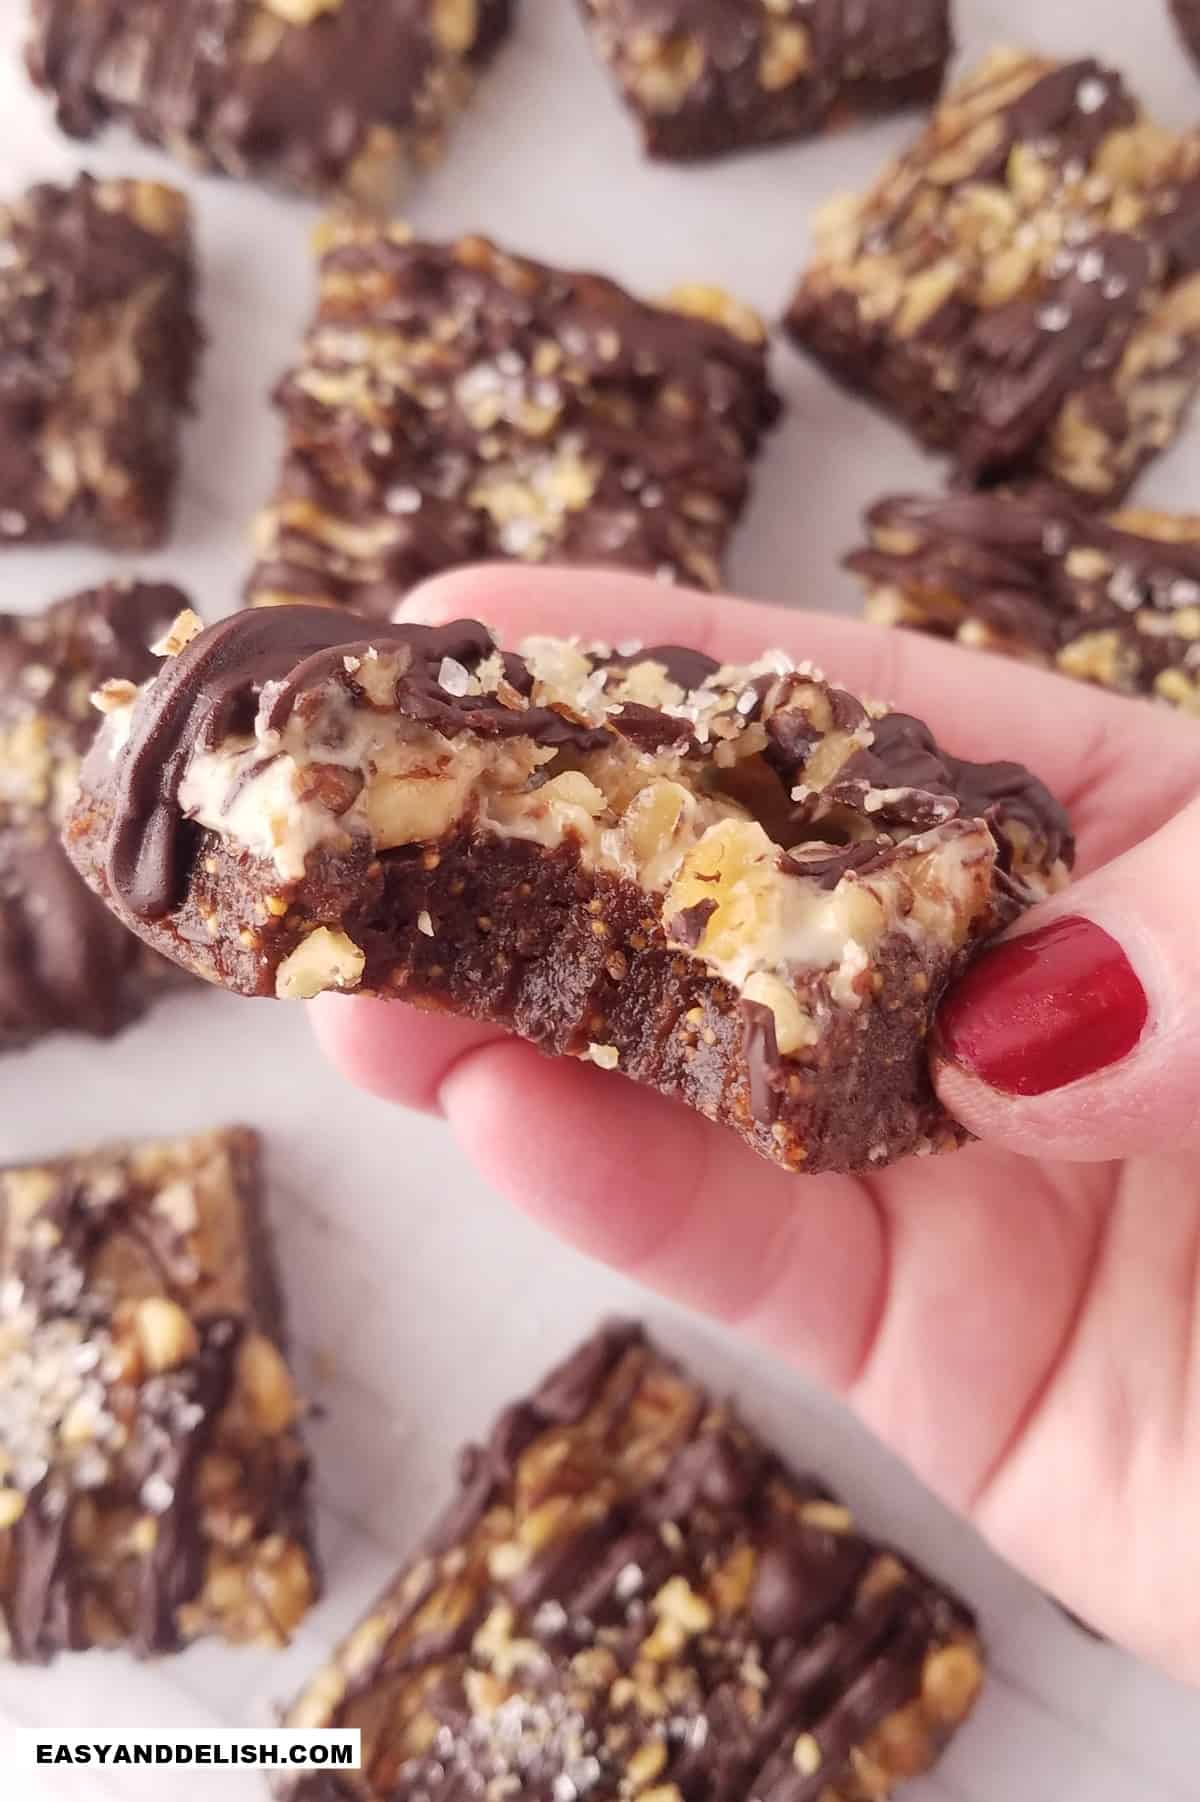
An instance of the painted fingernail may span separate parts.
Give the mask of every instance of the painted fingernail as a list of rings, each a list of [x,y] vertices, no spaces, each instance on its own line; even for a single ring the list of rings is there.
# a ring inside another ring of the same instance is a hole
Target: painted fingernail
[[[1120,945],[1100,927],[1079,916],[1067,916],[983,953],[949,994],[937,1017],[941,1050],[955,1064],[1004,1094],[1027,1096],[1046,1094],[1118,1062],[1134,1050],[1145,1028],[1149,1009],[1145,992]]]

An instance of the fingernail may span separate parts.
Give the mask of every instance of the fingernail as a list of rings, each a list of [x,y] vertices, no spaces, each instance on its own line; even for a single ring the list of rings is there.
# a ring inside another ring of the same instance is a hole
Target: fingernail
[[[937,1018],[941,1050],[955,1064],[1004,1094],[1030,1096],[1048,1093],[1119,1062],[1136,1047],[1148,1019],[1146,993],[1120,945],[1104,930],[1085,918],[1068,915],[982,954],[950,993]]]

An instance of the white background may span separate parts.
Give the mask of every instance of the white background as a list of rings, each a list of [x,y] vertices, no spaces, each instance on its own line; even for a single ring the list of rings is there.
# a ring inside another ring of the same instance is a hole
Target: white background
[[[922,1802],[1181,1802],[1200,1793],[1200,1703],[1114,1650],[1088,1643],[935,1503],[836,1407],[726,1334],[672,1311],[547,1240],[481,1188],[439,1124],[406,1117],[338,1086],[321,1066],[298,1010],[200,992],[172,1002],[110,1047],[63,1038],[0,1066],[0,1161],[52,1152],[109,1135],[156,1135],[245,1118],[267,1135],[275,1217],[304,1380],[323,1411],[312,1432],[329,1594],[287,1654],[270,1657],[206,1645],[152,1668],[112,1654],[62,1659],[55,1669],[0,1673],[0,1720],[77,1734],[262,1724],[366,1603],[447,1492],[453,1449],[606,1311],[638,1307],[719,1386],[732,1388],[795,1460],[828,1470],[863,1514],[962,1587],[983,1614],[995,1675],[978,1717],[935,1776],[904,1793]],[[551,260],[602,269],[651,296],[684,279],[716,280],[776,316],[806,255],[806,216],[836,187],[861,184],[914,128],[911,118],[689,172],[643,165],[628,123],[586,46],[571,0],[520,0],[521,26],[453,140],[447,163],[413,193],[407,214],[430,236],[478,228]],[[246,187],[188,178],[198,215],[207,353],[174,543],[139,567],[180,579],[209,619],[232,608],[245,570],[247,519],[270,485],[277,438],[264,392],[291,357],[311,303],[310,208]],[[860,509],[887,487],[932,485],[937,473],[890,425],[845,399],[785,348],[776,350],[776,376],[788,402],[787,422],[770,442],[733,566],[737,587],[794,606],[853,607],[854,593],[835,560],[856,538]],[[972,56],[1000,39],[1117,60],[1164,121],[1183,126],[1200,113],[1200,79],[1172,37],[1163,0],[958,0],[961,43]],[[85,153],[54,134],[43,102],[27,90],[16,58],[24,0],[0,0],[0,183],[6,191],[80,167],[172,177],[172,165],[116,135]],[[263,1792],[249,1775],[155,1775],[14,1777],[0,1757],[4,1798],[239,1802]],[[33,608],[113,569],[112,559],[83,551],[3,552],[0,608]],[[1200,428],[1149,475],[1144,494],[1197,509]],[[1130,1520],[1130,1537],[1155,1527]]]

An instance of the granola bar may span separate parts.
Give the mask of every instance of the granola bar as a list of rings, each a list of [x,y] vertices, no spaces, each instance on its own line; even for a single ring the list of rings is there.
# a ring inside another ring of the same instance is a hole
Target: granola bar
[[[105,700],[127,696],[158,667],[149,647],[165,635],[186,598],[170,585],[112,583],[57,603],[38,615],[0,615],[0,1052],[21,1047],[55,1030],[71,1029],[106,1038],[133,1019],[176,973],[121,927],[77,876],[58,841],[63,818],[77,779],[80,760],[95,731],[98,717],[88,697],[111,681]]]
[[[287,441],[278,493],[260,519],[250,598],[257,603],[320,600],[387,617],[406,588],[441,569],[483,558],[622,565],[713,588],[720,582],[722,552],[747,497],[750,462],[779,405],[768,384],[763,330],[756,316],[713,288],[681,288],[661,307],[643,304],[606,279],[547,268],[472,236],[445,247],[414,240],[405,228],[335,227],[321,263],[319,308],[299,365],[278,390]]]
[[[45,1662],[64,1651],[123,1645],[142,1655],[175,1651],[201,1634],[274,1645],[284,1643],[314,1597],[316,1578],[305,1505],[306,1462],[297,1426],[298,1406],[283,1355],[283,1323],[261,1193],[258,1141],[252,1131],[236,1128],[191,1138],[113,1147],[0,1171],[0,1648],[17,1661]]]
[[[316,192],[341,190],[363,201],[386,201],[405,161],[428,162],[440,152],[446,128],[470,92],[476,74],[498,47],[510,27],[510,0],[219,0],[219,4],[181,4],[179,0],[91,0],[82,19],[77,0],[33,0],[27,62],[34,81],[54,97],[59,126],[72,136],[88,139],[114,118],[200,167]]]
[[[1104,518],[1088,513],[1052,489],[1017,495],[897,496],[880,501],[867,515],[869,543],[846,560],[867,585],[867,615],[877,623],[917,627],[977,648],[1007,653],[1122,693],[1148,695],[1200,716],[1200,518],[1129,509]]]
[[[811,134],[831,122],[871,111],[931,101],[939,91],[953,45],[948,0],[800,0],[580,0],[597,51],[611,69],[651,156],[689,160]]]
[[[179,463],[179,429],[190,395],[201,340],[194,316],[194,275],[188,202],[181,192],[157,183],[128,180],[96,181],[84,174],[68,187],[42,184],[0,211],[0,545],[87,538],[118,549],[158,545],[166,534]]]
[[[1067,64],[1013,50],[998,50],[946,97],[927,130],[864,196],[837,198],[817,220],[815,254],[786,320],[792,338],[841,382],[889,410],[925,444],[948,453],[959,481],[972,484],[1045,475],[1092,504],[1116,503],[1143,467],[1179,432],[1200,374],[1200,133],[1170,134],[1148,120],[1119,75],[1091,58]]]
[[[591,646],[544,638],[504,654],[483,626],[369,625],[330,608],[279,608],[240,613],[199,635],[100,731],[67,830],[68,849],[88,881],[147,942],[212,981],[244,994],[307,998],[325,989],[357,989],[500,1023],[550,1052],[581,1057],[682,1098],[791,1170],[852,1169],[958,1142],[959,1132],[937,1105],[926,1068],[926,1040],[941,993],[982,939],[1064,881],[1073,849],[1064,812],[1018,764],[969,765],[941,751],[920,721],[854,697],[778,652],[736,669],[679,647]]]
[[[362,1728],[364,1760],[360,1776],[302,1776],[283,1789],[290,1802],[447,1802],[465,1796],[533,1802],[610,1802],[632,1796],[653,1802],[880,1802],[931,1766],[970,1712],[983,1680],[982,1651],[969,1609],[900,1554],[869,1539],[820,1481],[791,1473],[729,1407],[716,1403],[633,1325],[615,1325],[594,1336],[529,1398],[505,1411],[487,1443],[466,1452],[459,1495],[427,1541],[286,1715],[288,1727]]]

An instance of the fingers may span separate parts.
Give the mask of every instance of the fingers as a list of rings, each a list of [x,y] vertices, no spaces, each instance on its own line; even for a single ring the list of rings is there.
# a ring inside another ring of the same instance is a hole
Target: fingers
[[[1200,888],[1200,801],[1144,843],[1023,918],[1012,936],[977,960],[942,1006],[935,1070],[940,1096],[953,1113],[979,1137],[1031,1157],[1096,1161],[1200,1144],[1200,942],[1195,897]]]
[[[884,1235],[872,1200],[856,1183],[834,1179],[806,1186],[803,1207],[798,1207],[795,1178],[755,1158],[729,1134],[684,1109],[622,1079],[567,1060],[547,1060],[526,1046],[505,1042],[473,1053],[455,1064],[439,1093],[447,1121],[488,1181],[561,1237],[661,1292],[755,1334],[841,1390],[854,1381],[870,1340],[886,1273]]]
[[[1200,736],[1190,722],[1023,665],[922,637],[838,617],[713,596],[618,572],[584,572],[499,565],[453,572],[416,589],[406,602],[401,616],[437,622],[466,615],[483,618],[510,644],[534,633],[613,641],[632,636],[644,643],[684,642],[725,661],[750,661],[767,648],[780,646],[798,659],[811,659],[854,690],[886,699],[930,722],[950,751],[982,761],[1015,757],[1028,764],[1070,808],[1081,839],[1081,868],[1104,862],[1167,820],[1186,798],[1200,791]],[[1146,768],[1154,770],[1153,788],[1147,791]]]
[[[328,993],[312,1002],[308,1011],[319,1045],[343,1075],[366,1092],[419,1112],[436,1113],[441,1110],[440,1089],[457,1062],[480,1047],[506,1038],[500,1029],[389,1001]]]

